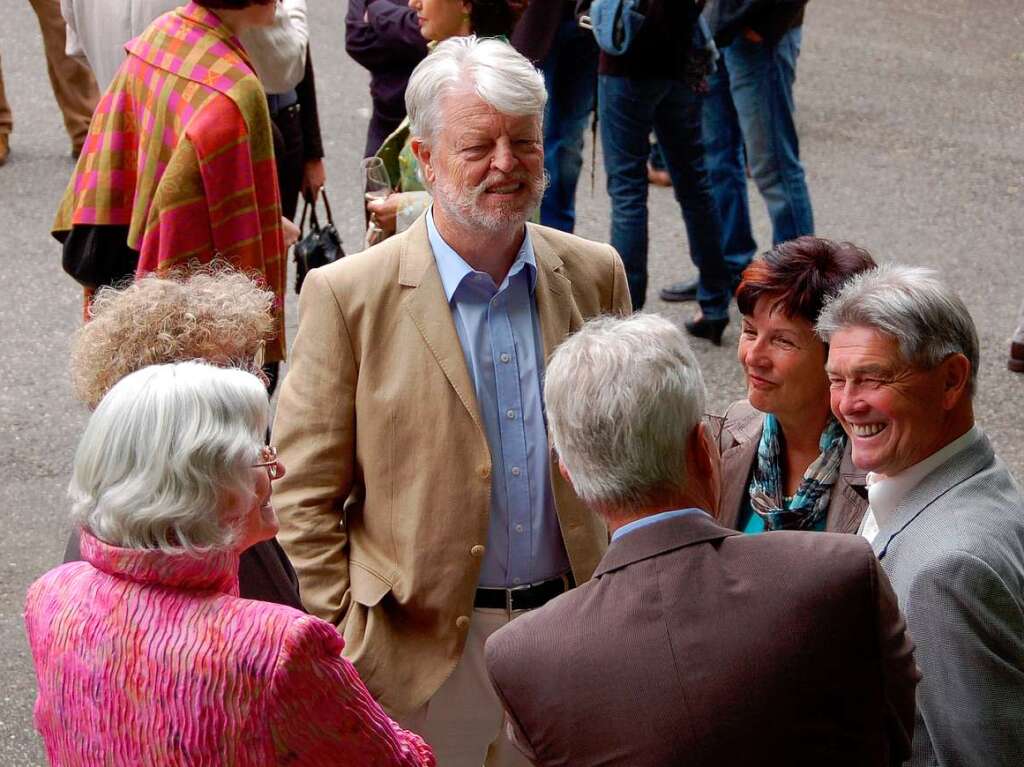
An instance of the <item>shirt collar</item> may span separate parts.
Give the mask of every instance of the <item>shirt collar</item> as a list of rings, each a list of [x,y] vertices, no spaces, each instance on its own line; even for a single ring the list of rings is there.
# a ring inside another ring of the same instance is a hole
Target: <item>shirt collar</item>
[[[893,476],[887,476],[868,471],[866,478],[869,505],[875,516],[878,525],[882,526],[891,516],[908,493],[912,490],[933,471],[952,457],[966,448],[978,435],[978,426],[973,426],[966,433],[918,463]]]
[[[611,536],[611,542],[614,542],[620,538],[634,531],[646,526],[670,519],[695,514],[707,514],[703,510],[696,508],[687,508],[662,512],[641,518],[633,521],[617,529]]]
[[[432,205],[426,216],[428,237],[442,282],[447,301],[451,302],[454,295],[467,276],[474,274],[484,275],[490,279],[489,275],[474,269],[445,241],[436,228],[433,217]],[[534,292],[537,272],[536,259],[529,230],[527,226],[522,244],[504,281],[496,290],[501,290],[519,272],[525,270],[528,279],[530,294]]]

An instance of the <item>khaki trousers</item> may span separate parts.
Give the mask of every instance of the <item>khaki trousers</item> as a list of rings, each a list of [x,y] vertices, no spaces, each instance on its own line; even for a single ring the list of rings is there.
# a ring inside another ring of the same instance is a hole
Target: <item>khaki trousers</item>
[[[84,62],[66,55],[66,25],[61,14],[59,0],[29,0],[37,16],[42,34],[48,73],[54,95],[63,115],[65,126],[74,148],[80,148],[85,139],[93,111],[99,98],[97,85],[90,69]],[[13,128],[12,113],[4,91],[2,70],[0,70],[0,133],[10,133]]]
[[[475,608],[473,612],[464,651],[451,676],[423,707],[409,714],[393,716],[402,727],[420,735],[434,748],[438,767],[529,767],[531,763],[522,756],[506,735],[503,708],[491,684],[485,667],[484,644],[487,638],[510,620],[509,613],[502,609]],[[511,614],[512,619],[522,612],[518,611]]]

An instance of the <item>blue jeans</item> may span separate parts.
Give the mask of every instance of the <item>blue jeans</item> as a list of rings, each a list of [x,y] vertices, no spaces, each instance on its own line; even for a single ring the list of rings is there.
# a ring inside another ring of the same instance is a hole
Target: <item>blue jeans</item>
[[[572,17],[561,22],[550,50],[541,67],[549,96],[544,117],[544,141],[545,169],[550,180],[541,204],[541,223],[571,233],[575,224],[575,196],[582,163],[583,133],[594,106],[598,57],[599,52],[592,32],[582,29]]]
[[[708,172],[723,228],[723,251],[731,272],[736,279],[753,257],[756,247],[751,228],[745,171],[747,161],[754,180],[766,204],[773,228],[773,245],[813,232],[813,215],[803,167],[799,158],[799,144],[794,121],[793,85],[802,32],[799,27],[787,32],[774,47],[737,38],[723,50],[717,71],[708,79],[711,91],[704,103],[703,124]]]
[[[644,305],[647,283],[648,228],[647,196],[648,192],[647,163],[650,152],[649,134],[653,128],[670,176],[686,227],[691,258],[699,273],[698,298],[704,316],[710,319],[727,317],[730,297],[730,277],[721,252],[721,229],[704,164],[701,125],[701,99],[682,82],[665,79],[639,79],[602,75],[599,79],[599,121],[608,189],[612,204],[611,242],[623,259],[634,310]]]

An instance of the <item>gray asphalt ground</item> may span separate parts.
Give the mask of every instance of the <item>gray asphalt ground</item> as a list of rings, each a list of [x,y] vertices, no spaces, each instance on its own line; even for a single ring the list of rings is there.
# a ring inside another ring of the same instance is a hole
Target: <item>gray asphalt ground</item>
[[[977,417],[1016,476],[1024,478],[1024,377],[1006,371],[1008,341],[1024,291],[1024,10],[1019,0],[861,0],[855,3],[815,1],[808,6],[796,93],[803,158],[807,167],[819,234],[866,246],[879,260],[936,267],[959,290],[975,318],[983,346]],[[39,30],[28,2],[4,2],[0,34],[7,93],[15,114],[11,161],[0,170],[0,261],[7,299],[0,303],[0,324],[9,339],[0,373],[0,506],[5,509],[0,548],[0,766],[46,764],[30,718],[36,688],[20,615],[28,583],[60,561],[67,532],[65,491],[73,451],[86,414],[71,396],[66,367],[70,337],[81,320],[80,291],[61,271],[58,246],[48,236],[52,215],[72,169],[68,142],[48,84]],[[366,73],[346,57],[343,45],[344,3],[310,0],[321,117],[327,152],[328,181],[340,230],[350,251],[357,249],[362,218],[357,176],[369,106]],[[659,302],[656,287],[692,275],[681,218],[670,191],[652,188],[651,296],[647,307],[682,323],[693,309]],[[735,357],[736,316],[721,350],[699,341],[694,345],[705,371],[711,407],[721,408],[744,393]],[[607,239],[609,209],[600,166],[591,190],[589,145],[579,195],[579,235]],[[770,232],[757,191],[750,189],[760,246],[770,246]],[[289,296],[290,329],[294,331],[295,298]]]

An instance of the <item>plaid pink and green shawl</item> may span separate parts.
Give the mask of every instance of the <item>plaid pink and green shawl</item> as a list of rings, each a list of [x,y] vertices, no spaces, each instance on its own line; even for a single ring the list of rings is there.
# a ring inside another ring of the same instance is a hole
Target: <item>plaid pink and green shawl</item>
[[[74,225],[128,225],[128,245],[141,253],[137,274],[162,273],[191,264],[221,258],[264,281],[277,295],[277,338],[267,348],[267,360],[284,359],[283,297],[287,269],[270,122],[265,95],[241,44],[216,15],[192,2],[155,20],[145,32],[126,46],[127,58],[96,109],[83,151],[55,219],[54,232],[67,231]]]

